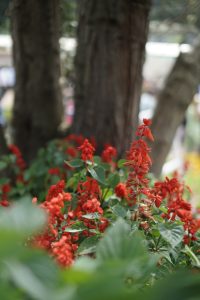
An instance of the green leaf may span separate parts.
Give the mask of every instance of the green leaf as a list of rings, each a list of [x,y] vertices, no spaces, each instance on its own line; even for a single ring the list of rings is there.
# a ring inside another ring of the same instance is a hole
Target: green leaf
[[[118,168],[120,168],[124,167],[124,163],[127,161],[124,159],[120,159],[117,164]]]
[[[78,180],[76,176],[74,176],[70,178],[69,179],[67,182],[67,187],[66,185],[67,188],[71,187],[75,187],[73,186],[76,185]]]
[[[0,161],[0,170],[2,170],[6,168],[7,167],[7,163],[3,161]]]
[[[100,167],[92,168],[88,169],[88,170],[92,177],[98,181],[99,182],[105,185],[106,185],[105,175],[105,171],[103,167],[99,166]]]
[[[186,245],[185,244],[185,248],[182,252],[186,253],[191,259],[193,263],[196,267],[200,268],[200,261],[199,259],[190,248]]]
[[[72,210],[75,210],[77,206],[78,200],[78,198],[76,194],[74,193],[73,192],[72,197],[71,204]]]
[[[71,167],[74,168],[82,167],[84,164],[82,160],[80,159],[76,159],[69,161],[65,161],[66,164]]]
[[[30,202],[25,202],[25,198],[24,201],[21,201],[6,209],[1,209],[0,212],[0,232],[4,231],[5,232],[13,232],[21,236],[27,236],[36,232],[41,229],[44,225],[46,221],[46,216],[45,212],[41,209],[35,206]]]
[[[99,213],[95,212],[95,213],[86,214],[81,217],[92,220],[97,219],[101,218],[100,217]]]
[[[84,231],[84,230],[88,228],[80,228],[78,229],[77,227],[77,229],[69,227],[64,230],[66,232],[75,233]]]
[[[24,178],[26,181],[30,180],[32,174],[31,173],[30,169],[29,169],[25,171],[24,174]]]
[[[99,237],[95,235],[94,236],[86,238],[80,245],[78,249],[77,254],[82,255],[91,254],[89,253],[94,253],[96,250],[96,246],[99,239]]]
[[[166,224],[159,224],[158,227],[159,230],[161,235],[165,241],[171,245],[172,247],[176,247],[182,240],[184,232],[183,227],[180,225],[173,224],[169,223],[164,223]]]
[[[118,173],[113,173],[115,174],[110,174],[108,178],[108,184],[111,188],[115,188],[115,187],[120,181],[120,177]]]
[[[98,156],[94,156],[93,159],[95,164],[99,165],[101,162],[101,158]]]
[[[115,205],[111,207],[112,212],[117,216],[120,217],[125,218],[127,214],[127,212],[125,208],[118,203],[118,204]]]
[[[40,280],[35,275],[27,266],[17,262],[13,262],[8,263],[7,261],[7,266],[11,275],[12,279],[16,284],[18,286],[23,290],[27,292],[28,294],[29,295],[33,297],[33,299],[40,299],[38,300],[48,299],[49,295],[48,289],[44,286]]]
[[[108,228],[108,229],[105,235],[99,243],[97,247],[97,257],[101,260],[130,260],[139,258],[147,254],[147,250],[145,246],[142,238],[138,231],[131,234],[129,225],[121,218],[114,223],[112,227]]]
[[[88,229],[83,223],[79,221],[79,222],[76,223],[72,225],[72,226],[65,229],[65,232],[70,232],[72,233],[81,232],[87,229]]]

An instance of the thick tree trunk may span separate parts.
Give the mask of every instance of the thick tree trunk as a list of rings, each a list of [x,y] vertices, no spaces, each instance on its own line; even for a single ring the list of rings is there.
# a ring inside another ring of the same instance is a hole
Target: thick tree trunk
[[[158,103],[152,123],[152,131],[155,137],[155,141],[152,146],[152,161],[153,159],[152,172],[158,177],[162,171],[162,167],[165,161],[171,147],[174,136],[179,125],[180,125],[184,118],[186,110],[193,99],[198,87],[200,75],[200,44],[198,44],[191,53],[181,53],[178,58],[166,81],[165,87],[159,96]]]
[[[4,134],[4,130],[3,126],[0,125],[0,156],[8,153],[8,150],[5,137]]]
[[[75,116],[72,130],[76,133],[80,133],[88,137],[92,136],[96,138],[99,152],[105,143],[110,143],[118,148],[120,154],[129,146],[135,128],[138,122],[138,117],[139,101],[141,90],[142,74],[145,46],[148,30],[148,17],[150,9],[150,0],[103,0],[99,1],[83,0],[80,3],[80,8],[78,34],[78,46],[76,58],[76,75],[75,98]]]
[[[20,148],[26,160],[29,161],[33,158],[40,147],[44,146],[47,141],[56,136],[62,117],[62,104],[59,85],[60,66],[59,53],[59,0],[13,0],[12,15],[12,28],[14,44],[14,61],[16,73],[15,101],[14,108],[13,124],[14,130],[14,138],[16,143]]]

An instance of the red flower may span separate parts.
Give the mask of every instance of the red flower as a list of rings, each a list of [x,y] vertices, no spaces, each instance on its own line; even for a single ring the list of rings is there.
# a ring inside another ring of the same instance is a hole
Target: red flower
[[[52,253],[55,257],[57,261],[60,265],[64,267],[69,266],[73,263],[74,259],[74,252],[77,247],[77,245],[72,243],[70,235],[63,235],[60,240],[52,243]]]
[[[126,185],[123,183],[119,183],[115,188],[115,193],[118,197],[122,198],[126,198],[127,196],[127,192]]]
[[[88,201],[82,205],[83,212],[84,210],[87,213],[91,213],[98,212],[99,214],[103,214],[103,210],[100,206],[100,202],[95,198],[94,198],[90,200],[86,200]]]
[[[11,152],[16,156],[16,163],[17,165],[21,171],[25,169],[26,165],[24,160],[23,159],[22,154],[18,147],[16,145],[12,144],[11,143],[8,147]]]
[[[150,119],[145,119],[144,117],[143,121],[144,125],[149,126],[153,123],[152,122]]]
[[[102,153],[101,157],[103,162],[110,163],[113,161],[111,160],[117,156],[117,150],[113,147],[109,145],[108,146],[107,145]]]
[[[66,150],[66,154],[70,155],[73,159],[74,158],[77,156],[77,151],[74,147],[70,146],[72,147],[68,147]]]
[[[78,150],[82,151],[81,152],[81,156],[82,160],[86,161],[89,160],[91,160],[89,161],[93,160],[93,154],[95,150],[95,149],[88,140],[89,139],[85,139],[83,144],[79,147],[78,146]]]
[[[6,207],[10,206],[10,204],[7,200],[3,200],[1,201],[0,202],[0,206]]]
[[[104,232],[109,225],[109,222],[106,218],[102,217],[101,217],[99,226],[99,230],[100,232]]]
[[[9,193],[11,191],[11,187],[10,184],[4,184],[2,187],[2,193],[5,194]]]
[[[76,145],[81,145],[83,143],[84,139],[85,138],[81,135],[69,134],[71,135],[69,135],[64,139],[67,141],[71,142],[75,142]]]
[[[48,171],[49,174],[52,175],[60,175],[60,169],[58,168],[50,168]]]
[[[57,184],[51,186],[46,197],[46,201],[50,201],[53,197],[56,197],[60,194],[58,193],[62,193],[65,186],[65,184],[64,180],[59,181]]]
[[[151,131],[148,126],[152,125],[151,124],[151,120],[145,119],[143,119],[143,124],[139,126],[137,130],[136,135],[140,137],[147,137],[149,140],[154,141],[154,138]]]

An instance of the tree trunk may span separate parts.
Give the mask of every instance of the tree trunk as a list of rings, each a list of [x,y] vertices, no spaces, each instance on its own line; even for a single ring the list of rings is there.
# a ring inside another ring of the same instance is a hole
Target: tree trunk
[[[4,129],[2,125],[0,125],[0,156],[4,155],[8,153],[8,150],[5,137],[4,133]]]
[[[80,5],[78,35],[78,46],[76,58],[75,114],[72,130],[76,133],[80,133],[87,137],[95,137],[98,145],[98,151],[100,151],[105,143],[110,143],[118,148],[119,154],[123,153],[129,145],[138,122],[139,98],[140,98],[142,78],[142,69],[144,57],[145,46],[148,30],[148,17],[150,9],[150,0],[103,0],[99,1],[81,0]]]
[[[165,87],[159,96],[158,103],[153,119],[152,126],[152,131],[155,137],[155,141],[152,146],[151,154],[153,162],[152,171],[156,176],[160,175],[162,168],[170,149],[177,129],[183,120],[185,115],[186,110],[193,99],[198,87],[200,75],[200,43],[189,53],[181,53],[178,58],[166,81]]]
[[[14,62],[16,73],[15,100],[13,120],[14,134],[14,140],[21,150],[26,160],[29,161],[35,156],[39,148],[45,145],[46,142],[55,137],[62,118],[62,104],[59,83],[60,70],[59,47],[59,0],[13,0],[12,15],[12,29],[14,45]]]

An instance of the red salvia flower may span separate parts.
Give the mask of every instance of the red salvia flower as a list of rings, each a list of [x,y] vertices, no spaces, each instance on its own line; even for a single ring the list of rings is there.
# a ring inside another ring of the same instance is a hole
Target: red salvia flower
[[[50,168],[48,171],[49,174],[52,175],[60,175],[60,169],[58,168]]]
[[[93,159],[93,154],[95,150],[95,149],[92,145],[88,140],[89,139],[85,139],[83,144],[79,147],[78,146],[78,150],[82,151],[81,152],[81,156],[82,160],[86,161],[88,160],[92,161]]]
[[[101,157],[103,162],[110,163],[112,162],[113,158],[115,158],[117,156],[117,152],[116,148],[113,147],[109,145],[107,145],[103,151]]]
[[[128,193],[127,194],[127,189],[125,184],[123,183],[119,183],[115,188],[115,193],[118,197],[122,198],[126,198]]]

